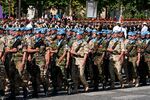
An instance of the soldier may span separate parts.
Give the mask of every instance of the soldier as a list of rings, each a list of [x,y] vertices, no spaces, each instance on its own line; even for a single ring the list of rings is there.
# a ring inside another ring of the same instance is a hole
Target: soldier
[[[37,30],[35,37],[35,39],[31,38],[33,37],[29,38],[32,39],[28,41],[28,52],[29,54],[28,59],[28,63],[26,64],[32,64],[30,65],[31,66],[27,65],[28,67],[28,71],[30,71],[32,81],[33,91],[34,89],[33,93],[33,97],[38,97],[38,90],[40,83],[43,85],[45,95],[48,96],[48,86],[47,75],[47,71],[49,63],[49,51],[50,50],[46,49],[46,43],[45,43],[43,38],[44,38],[43,34],[40,33],[46,33],[42,31],[44,30]]]
[[[150,32],[147,32],[146,37],[146,45],[144,53],[144,59],[147,64],[148,68],[148,76],[150,79]]]
[[[89,71],[91,79],[93,79],[94,83],[94,89],[95,91],[98,90],[99,78],[99,73],[102,73],[98,71],[99,67],[98,69],[99,65],[98,67],[97,64],[93,63],[95,62],[95,51],[96,53],[98,46],[97,48],[98,44],[97,35],[98,31],[94,29],[94,31],[93,29],[91,33],[92,33],[91,39],[92,38],[89,42],[88,44],[89,46],[89,52],[87,62],[86,61],[88,68],[89,66]]]
[[[48,78],[47,80],[48,76],[47,71],[49,64],[49,49],[46,49],[46,41],[44,41],[44,35],[46,30],[44,29],[43,29],[36,35],[38,35],[38,34],[41,35],[39,37],[37,36],[36,39],[38,39],[35,44],[36,45],[34,45],[37,50],[38,47],[39,51],[39,52],[34,54],[36,55],[33,57],[35,57],[36,65],[39,66],[40,70],[40,82],[43,86],[45,95],[48,96]],[[40,34],[39,33],[40,33],[42,34]]]
[[[59,83],[61,87],[62,85],[63,82],[66,88],[67,87],[68,87],[69,84],[67,78],[67,69],[69,65],[69,60],[68,62],[69,57],[68,59],[68,53],[69,47],[66,40],[65,39],[65,35],[66,35],[64,30],[62,29],[58,31],[57,36],[57,46],[58,48],[56,61],[57,65],[61,70],[62,76],[61,74],[62,79],[58,81],[60,82]],[[61,82],[60,81],[62,81],[62,83]]]
[[[121,32],[114,32],[114,34],[112,36],[113,39],[110,41],[107,51],[111,53],[110,55],[110,59],[109,68],[111,80],[111,88],[114,88],[115,76],[116,73],[118,79],[119,79],[121,86],[121,88],[124,88],[124,85],[121,73],[122,69],[123,57],[125,49],[123,42],[119,37],[119,33]]]
[[[40,70],[38,66],[36,66],[35,60],[33,56],[35,54],[33,53],[39,52],[39,49],[34,47],[35,43],[36,43],[35,38],[35,36],[31,36],[27,38],[27,54],[28,52],[26,67],[27,65],[27,70],[29,73],[31,77],[32,87],[33,88],[32,97],[38,97],[38,89],[37,91],[38,87],[38,81],[37,83],[39,76],[40,78]]]
[[[24,94],[23,92],[24,95],[24,98],[28,97],[27,96],[27,90],[28,78],[26,77],[29,77],[25,75],[27,75],[26,71],[26,67],[25,66],[26,62],[27,52],[26,54],[27,50],[26,51],[27,47],[24,41],[23,40],[23,36],[22,38],[23,33],[24,32],[19,29],[18,32],[15,33],[18,35],[15,39],[16,39],[16,43],[20,43],[17,48],[17,52],[13,54],[12,60],[13,59],[15,65],[18,72],[18,76],[19,78],[17,80],[18,85],[22,87],[23,87]]]
[[[148,45],[146,43],[146,35],[148,32],[149,31],[145,32],[142,32],[141,35],[141,39],[138,43],[140,47],[140,53],[141,57],[140,62],[138,69],[138,71],[140,79],[140,83],[143,83],[140,85],[146,85],[147,84],[146,79],[147,74],[148,76],[148,67],[145,61],[145,56],[144,58],[145,54],[144,56],[145,52],[145,51]]]
[[[0,96],[4,96],[5,94],[4,90],[5,88],[5,84],[4,86],[6,75],[4,64],[3,59],[2,60],[3,56],[5,47],[4,42],[2,39],[4,32],[3,28],[1,29],[0,30]]]
[[[21,39],[19,35],[21,33],[19,33],[20,31],[16,32],[15,31],[14,38],[13,36],[9,36],[7,37],[7,41],[5,51],[4,57],[5,61],[5,66],[7,73],[8,79],[9,77],[10,85],[10,89],[11,93],[10,97],[11,99],[15,99],[17,87],[17,85],[21,85],[23,88],[23,94],[25,99],[27,96],[27,92],[26,87],[19,82],[20,81],[22,81],[19,68],[23,68],[24,63],[22,62],[24,62],[24,58],[20,59],[19,58],[18,64],[15,59],[16,59],[15,56],[17,53],[19,49],[19,47],[21,44]]]
[[[89,89],[89,86],[85,78],[84,72],[85,66],[85,65],[89,51],[89,49],[87,44],[88,43],[83,40],[83,36],[81,35],[83,35],[83,31],[80,31],[80,29],[77,33],[77,39],[73,44],[71,49],[71,53],[73,56],[75,60],[75,64],[74,62],[75,67],[74,65],[72,69],[73,70],[72,74],[73,80],[75,84],[74,83],[75,87],[74,85],[74,90],[77,94],[78,90],[78,78],[80,78],[80,79],[83,84],[85,88],[86,93]],[[78,72],[79,70],[79,74],[78,76]]]
[[[137,66],[139,66],[140,60],[140,48],[136,40],[136,33],[134,32],[129,32],[128,35],[128,41],[126,47],[127,51],[126,54],[128,58],[128,67],[129,77],[129,81],[131,84],[135,83],[135,86],[138,87],[139,85],[139,81],[137,71]]]

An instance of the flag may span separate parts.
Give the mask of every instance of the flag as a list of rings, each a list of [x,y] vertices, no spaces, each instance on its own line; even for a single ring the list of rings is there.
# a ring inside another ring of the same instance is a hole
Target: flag
[[[2,5],[0,3],[0,18],[3,18],[3,14]]]
[[[123,16],[121,14],[119,18],[119,23],[123,23]]]

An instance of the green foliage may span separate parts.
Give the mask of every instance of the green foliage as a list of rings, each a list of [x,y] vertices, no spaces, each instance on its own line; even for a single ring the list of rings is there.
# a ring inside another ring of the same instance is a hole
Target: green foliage
[[[119,10],[121,5],[123,5],[123,16],[126,18],[144,18],[148,16],[149,16],[150,9],[149,11],[150,1],[148,0],[97,0],[98,2],[98,12],[102,12],[104,8],[107,8],[108,10],[108,12],[118,9]],[[22,4],[22,9],[20,10],[24,13],[28,12],[26,10],[29,5],[31,5],[35,6],[38,10],[42,9],[46,9],[50,7],[54,6],[60,9],[63,9],[64,12],[70,12],[70,11],[74,12],[79,15],[81,15],[81,12],[86,10],[86,0],[21,0]],[[4,12],[8,14],[9,12],[9,6],[10,8],[11,14],[14,14],[14,7],[18,5],[16,5],[18,1],[19,0],[9,0],[12,1],[11,5],[9,5],[8,0],[1,0],[3,7]],[[147,12],[144,11],[147,10]]]

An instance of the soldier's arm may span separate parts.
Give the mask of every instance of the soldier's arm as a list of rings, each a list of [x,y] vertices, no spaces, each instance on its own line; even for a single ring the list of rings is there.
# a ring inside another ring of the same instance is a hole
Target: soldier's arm
[[[58,63],[62,63],[61,62],[65,57],[67,53],[67,51],[65,50],[62,56],[58,59]]]
[[[38,48],[34,49],[33,49],[29,46],[27,50],[29,52],[27,53],[32,53],[39,52],[39,49]]]
[[[123,59],[125,52],[125,46],[123,42],[121,44],[121,50],[122,48],[121,53],[119,59],[119,60]]]
[[[4,44],[1,44],[0,47],[0,60],[3,56],[4,48]]]
[[[70,58],[71,57],[70,52],[67,52],[67,59],[66,64],[66,68],[69,66]]]
[[[11,48],[13,49],[7,48],[5,50],[6,53],[13,53],[17,52],[17,48]]]
[[[82,65],[85,65],[86,64],[86,60],[87,60],[88,55],[87,52],[84,56],[84,60]]]
[[[75,51],[75,49],[73,47],[72,45],[70,53],[72,54],[76,54]]]
[[[27,52],[27,46],[22,48],[24,49],[21,51],[23,51],[23,55],[22,64],[25,65],[25,63],[27,60],[27,55],[28,57]]]
[[[49,48],[46,52],[45,56],[46,64],[47,68],[50,62],[50,58],[49,53],[50,55],[50,51]]]
[[[114,50],[112,48],[113,44],[110,40],[107,50],[109,52],[113,52]]]

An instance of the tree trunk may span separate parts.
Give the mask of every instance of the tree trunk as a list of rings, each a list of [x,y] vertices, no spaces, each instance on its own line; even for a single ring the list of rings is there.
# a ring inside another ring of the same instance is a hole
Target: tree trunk
[[[69,0],[69,16],[72,16],[72,0]]]

